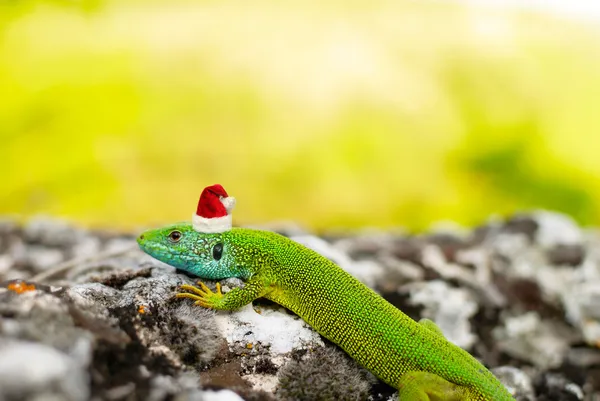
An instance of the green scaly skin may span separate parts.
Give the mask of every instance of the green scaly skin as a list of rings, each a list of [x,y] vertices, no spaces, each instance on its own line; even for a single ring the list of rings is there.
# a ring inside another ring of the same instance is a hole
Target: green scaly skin
[[[446,340],[437,326],[429,320],[416,322],[329,260],[313,251],[289,239],[275,233],[250,229],[236,228],[222,233],[210,234],[196,232],[188,222],[143,232],[138,241],[141,249],[157,259],[205,279],[217,280],[234,277],[245,280],[243,288],[236,288],[225,294],[221,294],[219,285],[215,293],[200,283],[201,287],[181,286],[188,291],[177,296],[195,299],[197,305],[213,309],[234,310],[262,297],[272,300],[297,314],[322,335],[339,346],[360,364],[382,380],[398,389],[401,401],[454,400],[500,401],[513,399],[501,382],[470,354]]]

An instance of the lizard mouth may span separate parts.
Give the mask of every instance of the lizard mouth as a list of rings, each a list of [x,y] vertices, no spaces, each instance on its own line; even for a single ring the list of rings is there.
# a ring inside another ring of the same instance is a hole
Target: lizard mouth
[[[137,242],[140,249],[147,254],[161,262],[165,263],[177,268],[185,266],[185,261],[178,252],[177,252],[171,247],[156,240],[152,239],[152,232],[146,232],[137,237]]]
[[[151,256],[160,260],[163,258],[159,257],[168,253],[170,251],[159,243],[150,239],[147,233],[142,233],[136,240],[141,250]]]
[[[144,251],[146,251],[148,243],[145,234],[142,234],[138,236],[136,240],[140,248]]]

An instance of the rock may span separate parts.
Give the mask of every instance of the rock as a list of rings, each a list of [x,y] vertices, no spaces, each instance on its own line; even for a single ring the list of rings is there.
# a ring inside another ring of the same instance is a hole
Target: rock
[[[501,229],[503,232],[511,234],[521,234],[530,240],[534,240],[537,233],[540,225],[533,216],[516,215],[505,222]]]
[[[559,245],[577,245],[581,243],[583,239],[582,232],[573,219],[565,215],[557,213],[545,211],[540,211],[533,214],[533,218],[538,226],[535,236],[536,242],[546,249]]]
[[[448,340],[461,347],[466,349],[470,349],[477,339],[471,331],[471,325],[469,320],[477,311],[478,307],[471,294],[467,291],[462,289],[450,287],[446,282],[437,280],[421,283],[415,283],[404,287],[410,294],[411,303],[422,305],[425,307],[422,312],[422,317],[433,320],[440,328]]]
[[[22,227],[12,219],[0,219],[0,401],[43,400],[200,400],[351,399],[370,399],[374,401],[393,399],[396,390],[377,380],[349,359],[339,348],[325,340],[297,316],[272,303],[260,300],[235,312],[211,311],[194,305],[193,300],[173,297],[182,284],[194,285],[197,280],[138,251],[132,235],[79,229],[57,220],[36,217]],[[453,228],[415,236],[400,231],[385,233],[375,231],[319,237],[290,225],[280,231],[329,258],[416,319],[432,318],[450,340],[468,349],[493,370],[519,400],[575,400],[600,398],[600,313],[600,230],[580,229],[571,218],[553,213],[538,212],[491,222],[470,232]],[[245,284],[237,278],[221,281],[224,293]],[[212,289],[216,283],[205,281]],[[42,283],[31,278],[42,277]]]
[[[5,237],[11,235],[16,235],[20,231],[20,227],[18,223],[16,218],[12,216],[0,216],[0,237]]]
[[[10,255],[6,254],[2,254],[4,255],[0,255],[0,277],[4,278],[8,272],[9,274],[9,269],[13,266],[14,262]]]
[[[85,235],[78,239],[78,240],[74,245],[71,250],[71,258],[78,258],[82,259],[99,253],[101,249],[101,239],[87,235]]]
[[[30,220],[24,227],[23,232],[25,241],[29,243],[50,247],[60,247],[65,248],[76,243],[81,231],[74,228],[63,221],[44,217],[37,217]]]
[[[497,368],[492,369],[492,373],[501,380],[501,381],[507,388],[512,395],[518,400],[535,400],[535,391],[530,377],[524,371],[508,366],[502,366]]]
[[[409,261],[420,266],[422,258],[422,251],[425,244],[422,241],[412,237],[404,238],[395,238],[393,242],[393,246],[391,251],[392,255],[399,259]]]
[[[580,347],[576,348],[571,348],[568,353],[567,358],[569,363],[575,366],[586,367],[600,366],[600,350],[586,347]]]
[[[567,319],[578,327],[581,331],[586,342],[591,345],[596,346],[600,345],[600,311],[598,307],[600,304],[600,287],[598,281],[591,281],[575,283],[571,285],[570,290],[565,290],[562,295],[563,297],[563,302],[565,306]]]
[[[52,399],[70,401],[84,401],[89,399],[90,392],[88,383],[89,379],[86,366],[78,364],[75,360],[66,354],[50,346],[34,342],[1,340],[0,345],[0,399]]]
[[[578,244],[573,245],[569,245],[559,244],[547,250],[546,253],[549,263],[553,265],[558,265],[577,266],[581,264],[585,258],[585,251],[582,245]]]
[[[80,358],[75,361],[79,366],[86,366],[89,362],[91,351],[91,335],[76,326],[69,311],[68,305],[58,297],[48,294],[41,290],[32,290],[17,294],[13,291],[5,289],[0,289],[0,314],[3,318],[4,322],[1,329],[2,337],[6,339],[23,340],[48,345],[68,355]]]
[[[446,232],[436,232],[436,233],[426,236],[424,240],[426,243],[434,245],[439,249],[440,249],[445,259],[450,262],[453,262],[457,253],[461,250],[466,248],[467,244],[463,238],[454,233]]]
[[[279,381],[276,393],[278,399],[285,401],[306,401],[349,400],[365,400],[369,392],[371,378],[369,373],[359,368],[355,362],[337,349],[329,348],[317,348],[314,352],[308,353],[300,360],[291,360],[280,369],[279,376]]]
[[[576,384],[570,381],[561,375],[553,373],[545,373],[547,374],[540,375],[535,384],[537,392],[545,395],[539,398],[539,400],[544,401],[548,400],[567,401],[579,401],[584,399],[584,395],[582,389]]]
[[[25,263],[30,267],[33,272],[40,272],[50,268],[57,265],[64,260],[64,253],[57,249],[49,249],[44,247],[36,246],[28,247],[27,255]]]
[[[567,326],[554,321],[542,321],[537,313],[529,312],[522,315],[505,318],[505,326],[497,328],[495,335],[499,342],[499,347],[506,353],[512,356],[529,362],[541,369],[547,370],[559,367],[563,362],[571,344],[578,338]]]

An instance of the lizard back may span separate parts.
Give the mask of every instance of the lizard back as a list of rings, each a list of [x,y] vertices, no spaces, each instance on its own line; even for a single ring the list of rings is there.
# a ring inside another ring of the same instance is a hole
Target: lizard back
[[[272,289],[265,297],[278,303],[300,316],[322,335],[338,345],[360,364],[392,386],[397,387],[401,376],[409,371],[424,371],[434,373],[451,382],[469,388],[472,393],[472,400],[509,400],[513,399],[501,383],[480,363],[467,352],[448,341],[444,337],[412,319],[330,260],[296,242],[272,232],[244,229],[233,229],[230,235],[236,235],[237,230],[244,230],[244,236],[248,242],[248,231],[252,231],[251,241],[267,254],[261,260],[260,273],[270,281]]]

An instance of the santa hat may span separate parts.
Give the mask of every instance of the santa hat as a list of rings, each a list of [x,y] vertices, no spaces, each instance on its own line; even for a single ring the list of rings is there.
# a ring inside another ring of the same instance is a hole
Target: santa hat
[[[192,217],[193,228],[198,232],[207,233],[220,233],[230,230],[232,226],[232,219],[231,212],[235,204],[235,198],[229,196],[223,187],[219,184],[215,184],[204,189],[199,199],[196,213]]]

